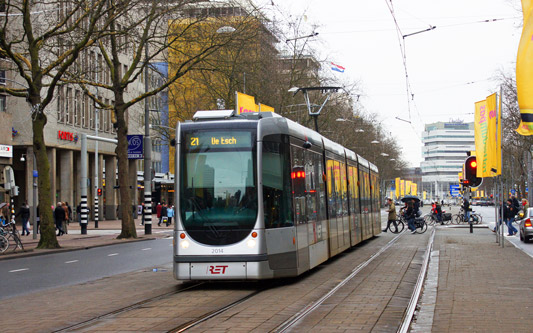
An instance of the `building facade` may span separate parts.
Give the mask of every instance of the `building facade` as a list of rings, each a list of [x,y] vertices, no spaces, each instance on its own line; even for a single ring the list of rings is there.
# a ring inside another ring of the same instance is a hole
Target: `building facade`
[[[475,150],[475,146],[474,123],[459,122],[439,122],[425,125],[425,130],[422,134],[423,147],[422,152],[423,161],[421,163],[422,178],[423,186],[431,199],[446,199],[449,195],[449,186],[458,184],[458,175],[461,171],[468,152]]]

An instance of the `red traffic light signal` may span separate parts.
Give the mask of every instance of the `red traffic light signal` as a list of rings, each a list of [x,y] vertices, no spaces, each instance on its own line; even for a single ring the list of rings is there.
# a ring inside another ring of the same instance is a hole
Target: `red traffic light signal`
[[[464,164],[465,179],[463,183],[464,186],[475,187],[479,186],[482,182],[482,178],[481,177],[477,177],[477,161],[476,156],[471,156],[466,159],[466,160]]]
[[[98,196],[102,196],[102,188],[98,188],[97,190],[97,194]]]

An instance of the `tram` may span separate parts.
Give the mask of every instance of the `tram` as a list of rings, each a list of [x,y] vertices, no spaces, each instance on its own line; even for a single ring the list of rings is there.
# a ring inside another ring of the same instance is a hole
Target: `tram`
[[[381,232],[379,200],[379,176],[377,167],[355,153],[309,129],[274,113],[256,113],[234,116],[230,110],[198,111],[191,121],[178,124],[176,131],[176,149],[175,192],[176,220],[174,231],[174,256],[173,265],[174,277],[179,280],[256,280],[289,277],[300,275],[345,250]]]

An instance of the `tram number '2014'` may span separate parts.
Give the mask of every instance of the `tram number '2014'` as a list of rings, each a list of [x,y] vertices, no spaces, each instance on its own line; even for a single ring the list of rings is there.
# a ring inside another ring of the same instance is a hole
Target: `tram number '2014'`
[[[197,137],[191,137],[191,146],[198,146],[199,142],[199,138]]]
[[[208,272],[213,275],[224,274],[226,273],[226,269],[228,268],[228,265],[219,265],[213,266],[213,265],[208,267]]]
[[[212,249],[212,254],[216,254],[223,253],[223,249]]]

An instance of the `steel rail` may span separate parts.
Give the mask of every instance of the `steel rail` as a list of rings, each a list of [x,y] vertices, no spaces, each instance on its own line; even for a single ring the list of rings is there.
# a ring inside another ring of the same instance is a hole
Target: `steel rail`
[[[351,274],[347,276],[344,280],[339,283],[326,294],[319,299],[315,302],[311,303],[287,320],[269,332],[274,332],[279,333],[284,332],[288,330],[298,322],[312,312],[317,308],[343,286],[347,283],[358,274],[361,270],[367,266],[374,260],[391,247],[405,232],[405,231],[399,234],[378,251],[372,255],[369,259],[359,265],[354,269],[353,269]]]
[[[419,274],[415,289],[412,295],[401,325],[397,332],[400,333],[407,333],[410,327],[414,314],[419,299],[426,275],[432,248],[433,246],[436,228],[432,228],[432,233],[428,242],[424,259],[421,270]]]
[[[202,285],[206,282],[200,282],[202,283],[197,283],[179,290],[165,293],[151,298],[146,299],[128,306],[106,313],[76,324],[53,331],[51,331],[55,333],[60,332],[68,332],[75,331],[91,324],[99,320],[103,319],[130,311],[141,307],[145,305],[165,298],[173,295],[193,289]]]

